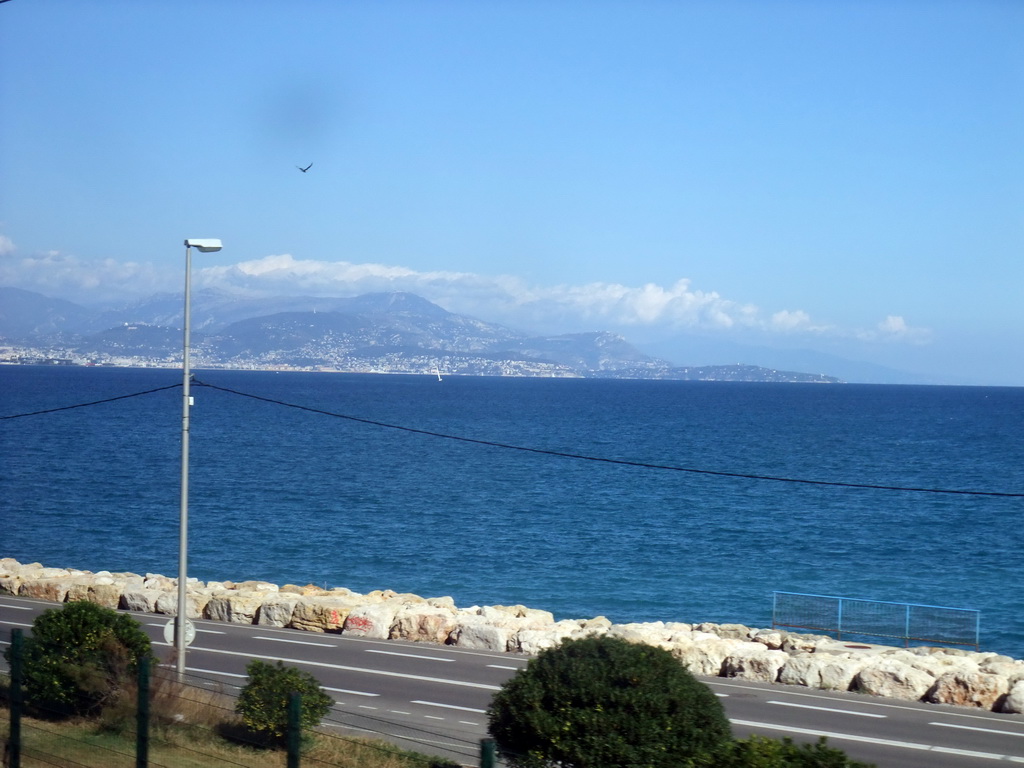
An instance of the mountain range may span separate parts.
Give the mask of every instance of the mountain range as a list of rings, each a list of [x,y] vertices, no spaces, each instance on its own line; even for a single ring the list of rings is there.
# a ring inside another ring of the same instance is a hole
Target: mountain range
[[[450,312],[412,293],[377,293],[348,298],[281,297],[254,298],[207,290],[194,292],[191,299],[191,341],[193,366],[242,368],[299,368],[353,371],[493,375],[574,376],[623,378],[838,382],[837,377],[776,370],[749,365],[680,367],[640,352],[618,334],[599,332],[533,336],[499,325]],[[123,308],[98,310],[8,286],[0,289],[0,338],[17,351],[15,362],[66,361],[93,364],[169,365],[181,360],[183,305],[181,294],[159,294]]]

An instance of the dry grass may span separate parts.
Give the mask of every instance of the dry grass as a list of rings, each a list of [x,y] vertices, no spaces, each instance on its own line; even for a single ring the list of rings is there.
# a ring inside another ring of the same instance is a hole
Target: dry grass
[[[41,768],[55,766],[98,768],[135,768],[134,733],[114,733],[98,729],[95,721],[76,719],[57,722],[25,717],[22,721],[22,768]],[[259,748],[221,737],[216,731],[184,725],[162,728],[152,734],[149,750],[150,763],[168,768],[220,768],[230,766],[243,766],[247,768],[285,768],[287,759],[284,751]],[[383,743],[343,739],[315,734],[307,740],[302,753],[302,766],[328,766],[340,768],[430,768],[431,758],[400,751]],[[0,737],[5,743],[9,732],[8,710],[1,709]]]
[[[154,673],[151,686],[149,762],[165,768],[286,768],[286,752],[257,745],[234,712],[235,697],[222,689],[211,689],[180,683],[174,674],[162,668]],[[136,690],[125,690],[118,701],[110,703],[99,719],[48,720],[25,716],[21,720],[23,768],[51,768],[56,765],[72,768],[135,768]],[[404,751],[383,742],[313,733],[304,737],[301,765],[306,766],[346,768],[429,768],[440,764],[433,758]],[[5,745],[10,732],[6,679],[0,679],[0,739]]]

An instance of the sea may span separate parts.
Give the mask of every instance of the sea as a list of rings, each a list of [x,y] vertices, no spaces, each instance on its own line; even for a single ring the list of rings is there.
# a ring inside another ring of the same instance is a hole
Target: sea
[[[770,628],[776,592],[786,592],[978,610],[981,649],[1024,659],[1024,388],[806,384],[479,377],[196,370],[189,424],[189,575],[204,581],[251,580],[452,597],[458,606],[518,604],[551,611],[557,619],[608,618],[615,622],[718,622]],[[180,370],[0,365],[0,556],[57,567],[177,575],[181,476],[182,392]]]

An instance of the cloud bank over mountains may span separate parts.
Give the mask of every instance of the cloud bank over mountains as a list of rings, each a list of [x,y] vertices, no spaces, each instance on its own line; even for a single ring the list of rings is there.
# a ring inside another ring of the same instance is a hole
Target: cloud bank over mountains
[[[193,262],[193,287],[215,289],[252,296],[289,296],[346,297],[375,292],[407,291],[421,296],[451,311],[539,333],[606,330],[628,333],[642,329],[651,337],[689,331],[732,336],[785,337],[789,340],[847,339],[862,342],[901,342],[919,345],[930,341],[930,330],[910,326],[902,316],[889,315],[870,328],[845,328],[816,321],[805,310],[785,309],[767,312],[753,304],[734,301],[714,291],[695,290],[687,278],[668,286],[654,284],[632,285],[599,282],[573,285],[533,285],[516,276],[444,271],[426,272],[385,264],[298,259],[287,253],[221,266],[204,267]],[[91,306],[124,303],[159,292],[180,292],[181,270],[132,261],[86,260],[56,252],[20,256],[10,239],[0,235],[0,284],[29,290]]]

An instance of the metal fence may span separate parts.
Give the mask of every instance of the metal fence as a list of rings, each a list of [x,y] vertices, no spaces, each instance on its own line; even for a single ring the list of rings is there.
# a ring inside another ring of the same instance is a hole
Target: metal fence
[[[838,639],[874,638],[887,640],[899,639],[908,647],[912,644],[939,644],[972,647],[978,651],[980,632],[980,614],[979,610],[937,606],[776,591],[773,595],[773,628],[782,627],[836,634]]]
[[[262,744],[233,717],[241,686],[217,676],[177,675],[169,666],[140,664],[136,687],[117,731],[101,727],[99,721],[83,725],[36,706],[26,710],[22,671],[23,649],[22,629],[11,631],[10,667],[5,676],[0,668],[0,744],[3,768],[52,768],[58,766],[81,768],[193,768],[197,765],[231,768],[246,764],[287,768],[328,768],[375,763],[421,768],[457,766],[503,767],[492,739],[473,740],[428,730],[409,723],[334,708],[320,721],[314,741],[300,739],[300,701],[294,697],[288,712],[289,737],[285,749],[244,752],[244,748]],[[250,755],[246,763],[238,762],[244,754]]]

